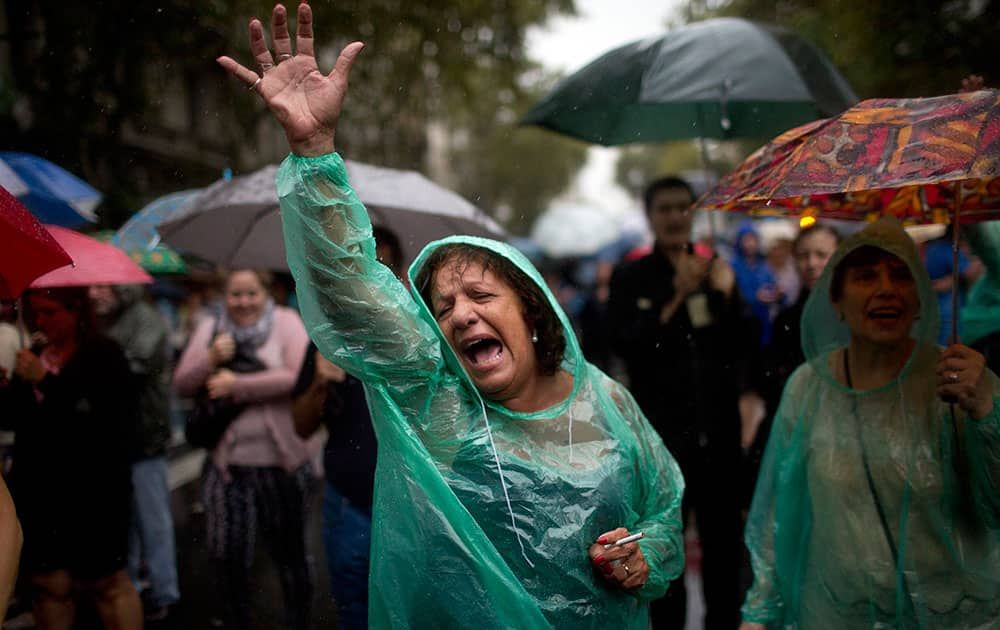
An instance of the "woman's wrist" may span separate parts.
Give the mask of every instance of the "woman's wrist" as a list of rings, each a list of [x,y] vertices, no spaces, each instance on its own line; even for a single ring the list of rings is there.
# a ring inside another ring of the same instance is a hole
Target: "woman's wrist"
[[[972,410],[970,414],[973,420],[976,421],[984,420],[993,414],[995,407],[995,401],[991,395],[987,400],[977,404],[975,409]]]
[[[319,132],[307,138],[298,140],[288,139],[289,143],[290,149],[295,155],[302,157],[318,157],[336,152],[335,151],[334,136],[333,132]]]

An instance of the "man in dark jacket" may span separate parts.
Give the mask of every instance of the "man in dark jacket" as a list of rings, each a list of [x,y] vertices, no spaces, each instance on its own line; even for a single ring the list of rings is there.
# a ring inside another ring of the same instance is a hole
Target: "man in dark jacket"
[[[608,312],[615,348],[625,361],[631,392],[680,465],[686,484],[683,508],[685,525],[694,511],[702,551],[702,574],[707,611],[705,628],[736,628],[740,621],[741,520],[738,487],[741,458],[739,400],[748,380],[747,372],[758,334],[735,288],[733,269],[705,246],[690,244],[693,192],[683,180],[669,176],[650,183],[644,197],[645,210],[656,242],[651,254],[617,268],[611,280]],[[684,628],[686,613],[684,579],[673,582],[666,597],[653,603],[650,617],[655,628]]]
[[[178,583],[174,532],[167,475],[167,450],[171,437],[169,418],[170,367],[167,327],[159,313],[142,299],[142,287],[132,286],[92,286],[89,292],[92,310],[103,333],[118,343],[123,349],[128,360],[133,382],[121,385],[132,387],[138,392],[140,405],[135,427],[132,472],[134,492],[128,563],[130,577],[140,590],[140,569],[145,566],[150,588],[144,595],[147,620],[163,619],[180,597]]]

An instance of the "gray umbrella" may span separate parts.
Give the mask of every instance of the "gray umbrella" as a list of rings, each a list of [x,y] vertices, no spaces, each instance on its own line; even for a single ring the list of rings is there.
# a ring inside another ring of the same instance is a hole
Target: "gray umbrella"
[[[172,219],[158,228],[163,241],[178,249],[216,263],[232,267],[244,266],[286,270],[287,266],[275,181],[278,166],[270,165],[250,174],[213,184],[191,203],[183,215]],[[368,209],[373,225],[389,229],[397,235],[403,248],[404,261],[408,264],[428,242],[453,234],[466,234],[502,239],[506,236],[503,228],[481,210],[456,193],[433,182],[417,172],[380,167],[346,160],[348,177],[355,192]]]

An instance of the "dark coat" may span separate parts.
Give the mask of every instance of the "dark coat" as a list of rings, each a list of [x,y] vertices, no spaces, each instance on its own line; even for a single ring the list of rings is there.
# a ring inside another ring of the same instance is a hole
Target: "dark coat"
[[[706,300],[711,322],[701,327],[694,327],[685,304],[681,306],[666,324],[659,323],[660,310],[674,297],[673,280],[675,269],[665,255],[654,249],[653,253],[617,268],[612,278],[609,305],[609,326],[617,351],[625,362],[633,395],[674,456],[682,463],[703,449],[714,451],[717,455],[739,461],[739,426],[738,397],[748,386],[748,375],[759,338],[751,318],[735,289],[727,296],[704,283],[700,290]]]

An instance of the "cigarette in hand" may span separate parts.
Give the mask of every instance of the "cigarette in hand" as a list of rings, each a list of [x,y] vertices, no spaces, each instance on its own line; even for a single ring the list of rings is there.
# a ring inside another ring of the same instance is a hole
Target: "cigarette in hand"
[[[620,539],[616,542],[605,545],[605,548],[619,546],[642,539],[645,535],[644,532],[640,532],[625,537]]]

